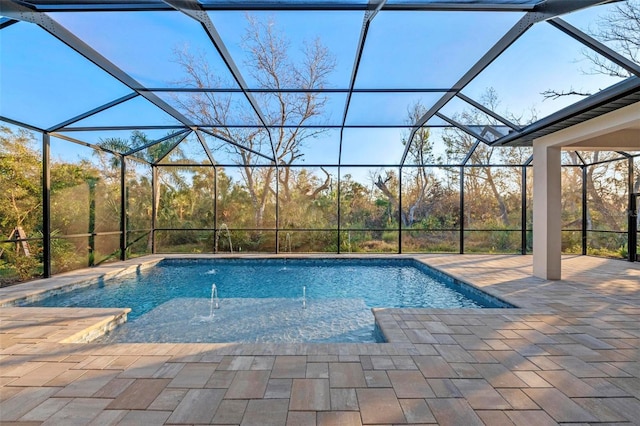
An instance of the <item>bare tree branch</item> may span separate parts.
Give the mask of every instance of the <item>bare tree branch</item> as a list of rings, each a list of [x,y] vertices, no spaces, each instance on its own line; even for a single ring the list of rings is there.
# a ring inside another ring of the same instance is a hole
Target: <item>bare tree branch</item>
[[[569,96],[582,96],[586,97],[592,95],[592,93],[586,92],[578,91],[571,89],[567,91],[557,91],[549,89],[541,93],[545,99],[550,99],[554,100],[562,97]]]
[[[323,89],[327,84],[328,77],[336,65],[335,59],[319,39],[303,42],[301,59],[295,60],[289,56],[291,42],[281,33],[273,20],[261,20],[251,15],[247,15],[248,24],[241,43],[246,54],[245,65],[257,88],[270,89],[270,92],[254,94],[268,125],[278,128],[269,136],[264,128],[237,128],[229,125],[244,123],[260,125],[255,113],[247,102],[239,101],[230,94],[214,93],[196,93],[174,99],[194,121],[210,125],[227,139],[234,141],[238,146],[218,141],[211,151],[215,153],[223,149],[237,165],[241,166],[241,173],[254,207],[256,226],[261,226],[266,205],[273,196],[273,184],[277,178],[284,194],[289,193],[292,176],[288,173],[276,177],[273,168],[255,167],[259,160],[253,151],[271,155],[273,142],[276,164],[288,166],[303,157],[303,144],[307,140],[318,136],[322,129],[313,130],[300,127],[305,123],[322,116],[328,98],[320,93],[290,93],[283,90],[300,87],[306,89]],[[183,86],[200,88],[233,87],[235,83],[224,81],[220,76],[219,70],[212,69],[205,55],[191,52],[185,48],[174,51],[175,61],[183,67],[185,78],[179,83]]]

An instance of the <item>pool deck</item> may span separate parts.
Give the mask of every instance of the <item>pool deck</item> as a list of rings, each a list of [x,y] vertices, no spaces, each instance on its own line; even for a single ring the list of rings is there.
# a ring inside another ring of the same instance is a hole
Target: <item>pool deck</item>
[[[297,425],[425,424],[464,425],[640,424],[640,264],[582,256],[563,257],[563,281],[547,281],[532,277],[532,256],[444,255],[416,255],[418,259],[520,307],[506,310],[380,309],[374,315],[391,343],[377,344],[107,344],[83,343],[123,319],[123,309],[49,308],[0,307],[0,424],[5,425],[152,425],[156,424]],[[149,256],[0,289],[0,303],[95,277],[130,272],[162,257]]]

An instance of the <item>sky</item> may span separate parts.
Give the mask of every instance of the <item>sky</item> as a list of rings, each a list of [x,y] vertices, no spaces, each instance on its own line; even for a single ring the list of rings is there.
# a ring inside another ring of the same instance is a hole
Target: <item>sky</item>
[[[382,11],[372,21],[355,85],[356,89],[401,89],[424,88],[445,89],[450,87],[524,14],[509,12],[390,12]],[[19,22],[1,31],[0,115],[46,128],[130,93],[129,89],[33,24]],[[146,87],[181,87],[184,74],[174,51],[182,49],[205,57],[226,88],[238,88],[199,23],[180,13],[160,12],[52,14],[53,18]],[[547,89],[597,91],[621,80],[600,75],[589,75],[580,44],[546,23],[539,22],[461,92],[479,101],[488,88],[493,87],[500,98],[499,113],[528,117],[533,109],[539,119],[579,99],[544,100],[540,93]],[[304,43],[319,38],[336,60],[335,70],[328,78],[328,88],[348,88],[363,18],[363,12],[257,12],[253,17],[273,24],[289,41],[289,56],[299,62]],[[429,108],[443,93],[354,93],[345,123],[355,125],[406,125],[408,106],[418,102]],[[344,129],[342,164],[393,164],[399,162],[404,148],[400,142],[409,132],[408,128]],[[106,125],[175,125],[177,121],[140,96],[109,110],[79,122],[77,126]],[[256,85],[242,40],[248,17],[242,12],[210,12],[209,16],[250,88]],[[330,130],[306,144],[304,162],[308,164],[337,163],[340,131]],[[317,124],[341,124],[347,94],[329,94],[324,114]],[[599,14],[607,13],[612,6],[601,6],[562,17],[583,30],[593,29]],[[128,132],[69,132],[70,136],[93,143],[104,137],[126,137]],[[457,100],[444,107],[443,112],[452,117],[470,106]],[[233,103],[246,108],[247,102],[242,94],[233,94]],[[69,155],[86,156],[86,150],[68,146]],[[175,94],[157,93],[167,102],[175,106]],[[151,131],[149,137],[162,137],[166,131]]]

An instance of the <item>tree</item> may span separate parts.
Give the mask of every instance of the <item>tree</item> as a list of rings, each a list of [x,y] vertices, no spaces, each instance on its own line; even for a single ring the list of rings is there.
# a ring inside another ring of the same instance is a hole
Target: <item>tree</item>
[[[425,208],[424,201],[434,195],[438,190],[438,183],[429,169],[421,166],[427,164],[434,164],[436,160],[433,150],[433,143],[430,139],[430,129],[424,126],[416,132],[408,152],[408,160],[410,165],[419,167],[408,167],[404,169],[405,177],[403,177],[403,190],[407,189],[406,194],[403,193],[403,206],[400,206],[397,191],[392,188],[398,184],[390,186],[397,178],[393,172],[386,172],[384,177],[379,173],[375,175],[374,185],[386,196],[396,211],[400,212],[400,219],[404,227],[411,227],[416,220],[416,216],[419,208]],[[426,107],[418,102],[408,108],[407,123],[411,125],[419,120],[427,111]],[[407,134],[402,141],[403,146],[409,143]],[[407,206],[405,211],[404,206]]]
[[[611,12],[598,18],[596,22],[596,27],[589,31],[590,35],[602,42],[606,43],[615,51],[635,62],[640,64],[640,0],[627,0],[616,4]],[[592,50],[583,49],[583,55],[591,65],[591,69],[585,72],[593,74],[602,74],[615,77],[626,78],[632,76],[629,71],[609,61]],[[572,95],[589,96],[593,93],[573,90],[571,87],[569,90],[560,91],[549,89],[542,93],[545,98],[556,99],[560,97]]]
[[[217,93],[197,93],[185,98],[175,98],[177,102],[192,120],[213,126],[217,135],[234,143],[219,142],[213,151],[224,150],[241,169],[241,173],[254,209],[254,219],[256,227],[262,227],[268,202],[273,202],[275,178],[279,180],[280,190],[287,200],[292,180],[288,167],[303,156],[302,149],[304,142],[323,131],[300,127],[315,117],[321,117],[327,101],[326,97],[315,91],[326,87],[328,75],[335,69],[335,60],[319,39],[305,42],[300,62],[289,56],[289,40],[279,32],[274,21],[265,22],[251,16],[247,16],[248,25],[241,45],[248,55],[246,64],[259,89],[268,89],[269,93],[256,93],[256,98],[267,122],[261,124],[252,108],[234,102],[231,96]],[[211,68],[204,56],[183,49],[175,51],[175,61],[183,67],[185,76],[181,83],[189,87],[204,88],[231,87],[232,83],[221,79],[216,70]],[[275,167],[257,167],[263,160],[255,152],[275,157],[275,165],[285,166],[277,176]],[[262,127],[240,129],[229,126],[238,123],[273,126],[269,132]],[[283,90],[299,87],[308,91],[304,93],[291,93]],[[326,188],[330,180],[329,174],[325,172],[326,179],[321,185]]]
[[[143,132],[134,129],[128,139],[111,137],[98,140],[98,145],[106,149],[116,152],[125,153],[149,144],[153,141]],[[169,152],[174,146],[181,136],[177,136],[149,146],[149,148],[142,150],[135,154],[139,158],[151,164],[155,163]],[[101,175],[108,179],[115,180],[119,178],[120,168],[120,157],[97,150],[93,152],[99,159],[102,165],[102,170]],[[174,183],[180,181],[180,177],[175,169],[168,173],[158,174],[159,184],[155,186],[153,197],[155,201],[155,206],[156,218],[160,210],[161,190],[161,186],[173,187]],[[152,242],[152,234],[149,233],[147,244],[148,250],[151,250]],[[179,158],[183,155],[178,145],[175,149]],[[130,187],[133,182],[129,182]]]
[[[475,200],[478,205],[484,205],[483,210],[479,213],[487,219],[491,218],[490,205],[486,202],[492,198],[496,204],[499,212],[497,218],[499,223],[505,227],[510,227],[510,210],[507,198],[510,191],[509,186],[509,181],[514,181],[517,176],[509,176],[513,169],[507,168],[496,169],[489,166],[492,164],[519,165],[523,164],[531,153],[530,149],[509,147],[501,148],[494,148],[482,143],[475,146],[478,139],[457,128],[450,128],[445,130],[443,140],[447,149],[447,155],[460,159],[464,158],[470,153],[468,163],[478,166],[465,169],[465,191],[471,194],[475,194]],[[453,118],[457,121],[463,123],[486,123],[482,132],[485,138],[490,139],[496,136],[491,134],[493,126],[502,125],[494,118],[485,116],[478,110],[464,110]],[[497,94],[493,88],[488,88],[479,101],[488,108],[494,111],[498,110],[500,102]],[[467,220],[470,219],[471,209],[466,209]],[[514,121],[520,121],[514,117],[509,117]],[[520,188],[513,188],[515,193]]]
[[[24,130],[15,132],[3,125],[0,129],[0,189],[0,234],[7,236],[17,226],[23,227],[28,235],[32,234],[39,227],[41,214],[38,214],[42,207],[41,192],[41,156],[35,147],[35,141],[32,134]]]

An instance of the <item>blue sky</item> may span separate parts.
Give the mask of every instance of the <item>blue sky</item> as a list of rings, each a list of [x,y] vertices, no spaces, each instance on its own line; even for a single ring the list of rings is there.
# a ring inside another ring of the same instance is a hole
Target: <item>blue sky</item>
[[[439,12],[431,13],[380,12],[372,22],[355,88],[447,88],[457,81],[471,65],[521,17],[521,13]],[[2,66],[0,77],[0,115],[45,127],[50,126],[129,93],[129,89],[32,24],[20,23],[3,30],[0,39]],[[181,13],[151,12],[123,14],[113,13],[52,14],[55,19],[141,83],[148,87],[179,87],[183,72],[175,60],[174,49],[185,49],[205,56],[227,88],[237,87],[199,24]],[[540,93],[546,89],[598,91],[620,80],[597,75],[586,75],[587,64],[582,61],[581,45],[546,23],[536,25],[462,91],[478,101],[489,86],[495,88],[501,100],[499,113],[526,114],[533,108],[541,118],[577,100],[544,101]],[[261,12],[253,14],[259,19],[272,21],[290,41],[290,54],[294,60],[299,58],[303,41],[318,37],[336,59],[336,67],[329,79],[329,87],[348,88],[363,17],[362,12]],[[419,102],[428,107],[440,97],[434,93],[387,93],[383,94],[354,94],[347,119],[348,124],[405,124],[409,105]],[[344,134],[343,163],[364,164],[396,163],[404,150],[399,140],[409,132],[405,129],[348,129]],[[157,125],[176,124],[175,120],[139,97],[76,125]],[[246,25],[246,15],[239,12],[213,12],[209,15],[248,84],[254,85],[241,39]],[[330,131],[307,144],[305,163],[337,163],[339,131]],[[330,94],[325,114],[317,123],[341,124],[346,94]],[[594,25],[597,14],[609,10],[611,5],[580,12],[564,18],[584,30]],[[94,143],[101,137],[122,136],[122,131],[98,134],[74,133],[70,135]],[[453,115],[465,105],[444,107],[448,115]],[[171,94],[165,93],[160,95],[171,104]],[[247,103],[241,95],[234,95],[239,103]],[[152,137],[163,132],[149,132]]]

